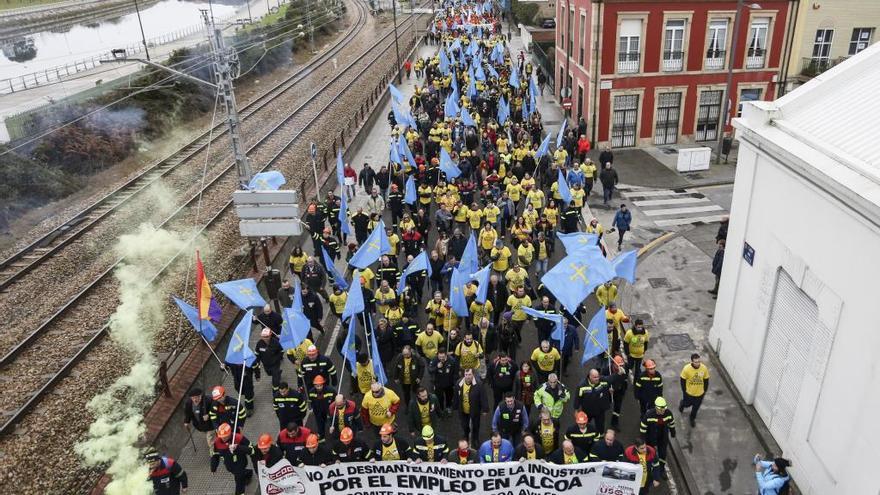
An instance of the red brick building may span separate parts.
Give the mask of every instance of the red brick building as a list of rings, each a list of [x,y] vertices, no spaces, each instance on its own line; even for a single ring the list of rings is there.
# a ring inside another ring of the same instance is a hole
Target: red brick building
[[[787,49],[786,34],[790,26],[790,2],[786,0],[761,0],[759,5],[746,3],[742,10],[737,46],[730,57],[737,1],[695,0],[606,0],[599,2],[569,0],[569,14],[574,11],[570,37],[566,31],[565,4],[559,2],[557,21],[556,85],[563,88],[566,63],[565,41],[572,41],[568,74],[572,79],[572,116],[585,115],[595,143],[624,147],[715,141],[721,124],[730,122],[721,116],[729,64],[734,66],[732,114],[737,112],[740,101],[774,99],[782,60]],[[578,64],[582,44],[584,48],[584,65]],[[600,22],[590,28],[590,18]],[[590,46],[597,51],[591,57]]]

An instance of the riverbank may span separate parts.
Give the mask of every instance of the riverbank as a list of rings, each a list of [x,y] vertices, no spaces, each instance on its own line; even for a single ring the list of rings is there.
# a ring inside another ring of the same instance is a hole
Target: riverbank
[[[57,30],[80,23],[94,22],[113,17],[124,15],[134,11],[134,3],[129,0],[84,0],[37,5],[32,8],[7,10],[0,12],[0,38],[4,39],[23,36],[51,29]],[[139,8],[149,7],[160,0],[139,0]]]

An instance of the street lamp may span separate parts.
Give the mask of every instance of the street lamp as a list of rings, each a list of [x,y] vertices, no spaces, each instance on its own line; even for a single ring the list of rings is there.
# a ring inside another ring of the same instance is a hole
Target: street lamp
[[[742,12],[745,5],[743,0],[737,0],[737,5],[733,29],[733,35],[731,44],[730,57],[728,63],[727,79],[723,105],[723,111],[721,115],[721,121],[719,124],[719,128],[716,146],[716,164],[720,163],[726,124],[731,110],[733,83],[733,75],[734,63],[736,59],[736,49],[737,49]],[[762,8],[758,3],[753,3],[746,6],[751,9],[760,9]]]

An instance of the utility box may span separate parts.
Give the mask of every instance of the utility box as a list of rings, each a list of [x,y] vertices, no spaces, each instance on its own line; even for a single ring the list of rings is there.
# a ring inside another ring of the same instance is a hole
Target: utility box
[[[712,155],[712,149],[708,147],[699,147],[695,148],[684,148],[678,150],[677,172],[689,172],[709,169]]]

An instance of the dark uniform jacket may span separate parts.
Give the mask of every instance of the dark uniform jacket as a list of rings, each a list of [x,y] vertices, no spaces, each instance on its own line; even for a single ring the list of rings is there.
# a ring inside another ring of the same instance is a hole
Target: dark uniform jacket
[[[392,445],[395,445],[397,451],[396,458],[383,459],[383,444],[381,439],[375,443],[372,453],[372,458],[377,461],[388,460],[400,460],[404,461],[410,459],[411,454],[409,444],[403,439],[394,435]]]
[[[586,431],[582,432],[578,424],[574,424],[569,427],[564,434],[564,438],[572,441],[575,447],[580,449],[585,452],[589,453],[591,451],[593,443],[595,442],[598,436],[597,432],[595,431],[593,423],[588,423],[587,426]]]
[[[273,392],[273,407],[282,427],[286,427],[291,422],[302,425],[308,408],[308,404],[304,393],[299,390],[289,389],[287,395],[283,395],[280,391]]]
[[[187,398],[184,405],[185,423],[190,424],[198,431],[205,432],[213,430],[214,426],[211,420],[210,415],[211,399],[203,394],[200,402],[197,406],[192,402],[191,398]]]
[[[227,442],[218,436],[214,441],[210,463],[210,469],[212,473],[215,473],[221,459],[223,460],[225,468],[231,473],[236,474],[244,473],[247,469],[248,458],[254,456],[254,450],[249,440],[240,433],[234,434],[234,441]],[[230,450],[230,446],[233,442],[237,445],[234,451]]]
[[[429,449],[425,441],[421,436],[417,438],[411,450],[411,459],[416,460],[429,461],[429,450],[433,452],[433,461],[438,462],[448,456],[449,450],[446,439],[438,435],[435,435],[433,441],[433,449]]]
[[[304,448],[296,455],[296,465],[301,466],[313,466],[328,465],[335,462],[334,458],[328,447],[324,444],[319,444],[314,453],[310,452],[308,448]]]
[[[150,471],[149,478],[152,482],[155,494],[160,495],[179,495],[181,488],[186,489],[188,486],[188,480],[187,475],[180,465],[176,463],[174,459],[169,457],[162,457],[160,466],[156,469]]]
[[[598,413],[601,413],[609,409],[611,405],[611,387],[606,377],[600,377],[599,382],[594,385],[587,378],[579,385],[577,395],[578,407],[590,417]]]
[[[353,438],[351,442],[347,445],[340,441],[336,441],[333,446],[332,451],[334,459],[342,463],[367,461],[371,458],[372,452],[368,446],[361,440],[357,438]]]
[[[676,437],[674,416],[669,409],[665,410],[662,414],[657,412],[656,408],[650,408],[643,416],[640,425],[640,432],[644,437],[647,444],[653,446],[664,444],[668,441],[668,436]]]

